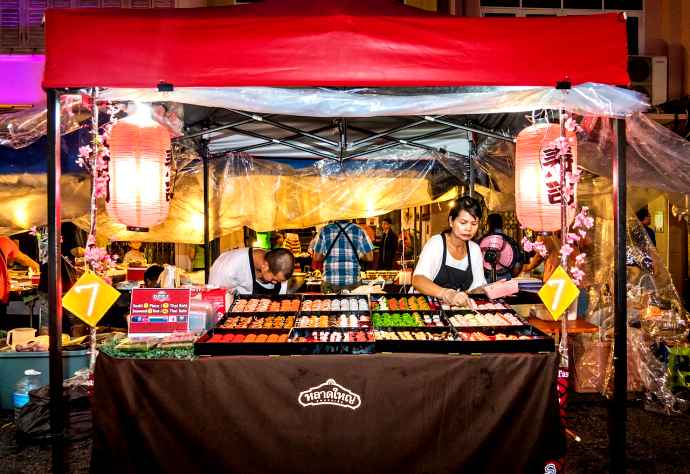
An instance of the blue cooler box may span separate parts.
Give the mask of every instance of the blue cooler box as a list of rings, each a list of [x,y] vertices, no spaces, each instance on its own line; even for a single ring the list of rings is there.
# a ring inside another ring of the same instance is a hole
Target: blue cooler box
[[[24,370],[33,369],[41,372],[40,379],[42,385],[47,385],[49,381],[49,352],[1,352],[0,357],[0,409],[13,409],[12,398],[16,383],[24,376]],[[63,365],[63,378],[69,378],[79,369],[89,367],[89,350],[77,350],[75,351],[63,351],[62,355]]]

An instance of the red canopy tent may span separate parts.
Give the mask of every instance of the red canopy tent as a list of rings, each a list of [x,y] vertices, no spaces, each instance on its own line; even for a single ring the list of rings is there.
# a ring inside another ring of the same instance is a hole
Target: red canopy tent
[[[392,0],[340,0],[324,2],[305,0],[266,0],[258,4],[216,8],[144,10],[130,9],[49,9],[46,14],[46,52],[44,88],[97,86],[102,87],[154,87],[162,81],[178,87],[269,86],[302,87],[316,86],[393,87],[418,86],[550,86],[567,79],[575,85],[586,82],[620,85],[628,85],[626,27],[623,17],[615,14],[542,18],[469,18],[438,15],[406,6]]]

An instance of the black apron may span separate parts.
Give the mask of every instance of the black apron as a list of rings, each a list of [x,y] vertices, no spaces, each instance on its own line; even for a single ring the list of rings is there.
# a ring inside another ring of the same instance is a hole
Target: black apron
[[[461,291],[466,291],[472,286],[473,280],[472,264],[469,246],[469,242],[466,242],[468,265],[467,269],[462,270],[446,265],[447,252],[446,237],[445,233],[442,233],[443,246],[442,265],[437,275],[432,282],[444,288],[449,288]]]
[[[249,262],[251,274],[253,285],[252,290],[252,294],[276,295],[280,293],[281,284],[275,284],[273,288],[267,288],[260,284],[257,279],[253,259],[253,248],[249,248]]]

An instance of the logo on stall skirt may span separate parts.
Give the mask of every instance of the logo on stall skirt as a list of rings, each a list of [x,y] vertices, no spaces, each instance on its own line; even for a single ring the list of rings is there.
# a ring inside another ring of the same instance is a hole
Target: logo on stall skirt
[[[329,379],[324,383],[300,392],[298,399],[299,404],[305,407],[323,405],[332,405],[355,410],[359,408],[361,404],[361,396],[336,383],[334,379]]]

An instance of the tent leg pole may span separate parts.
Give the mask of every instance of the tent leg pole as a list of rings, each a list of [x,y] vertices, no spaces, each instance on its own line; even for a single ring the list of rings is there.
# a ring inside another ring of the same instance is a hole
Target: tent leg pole
[[[63,437],[64,411],[62,392],[63,375],[61,342],[62,322],[61,254],[60,250],[61,230],[61,198],[60,183],[61,171],[60,92],[50,88],[47,92],[48,122],[48,206],[47,211],[48,227],[48,305],[50,325],[49,330],[49,377],[50,399],[50,423],[52,446],[52,473],[64,473],[64,441]]]
[[[617,473],[626,473],[626,432],[627,364],[627,315],[626,268],[625,264],[626,256],[626,169],[625,156],[626,150],[625,119],[614,119],[616,143],[615,153],[613,157],[613,184],[615,268],[614,285],[614,387],[613,398],[609,404],[608,417],[610,472]]]
[[[473,132],[470,135],[470,151],[468,159],[468,182],[469,196],[474,198],[474,191],[476,179],[476,172],[474,164],[477,154],[477,134]]]
[[[204,263],[205,283],[208,283],[209,279],[211,260],[209,240],[210,240],[209,211],[209,154],[208,143],[204,141],[202,153],[203,167],[203,188],[204,210]]]

